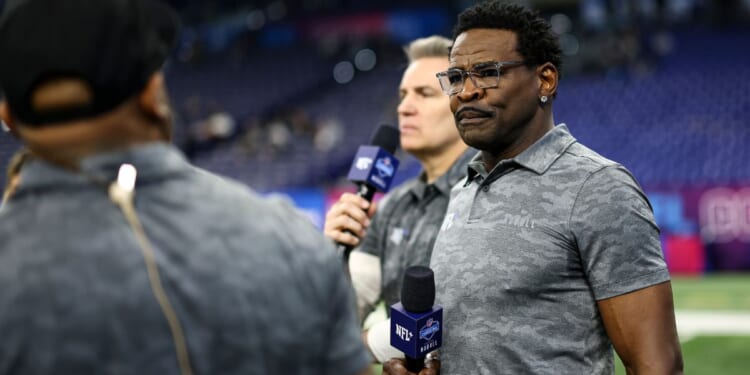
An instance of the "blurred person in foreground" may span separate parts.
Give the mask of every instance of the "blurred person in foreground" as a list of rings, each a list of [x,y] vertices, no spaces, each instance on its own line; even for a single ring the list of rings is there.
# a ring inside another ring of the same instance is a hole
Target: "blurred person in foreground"
[[[399,123],[401,147],[419,160],[423,170],[420,175],[403,183],[384,196],[377,206],[354,194],[345,193],[326,215],[324,231],[327,236],[336,241],[358,247],[351,255],[350,268],[352,283],[357,293],[360,318],[364,318],[380,300],[389,306],[399,301],[403,274],[410,265],[429,265],[433,245],[447,206],[451,187],[465,176],[466,164],[477,151],[467,147],[460,138],[450,111],[448,97],[443,94],[434,74],[448,68],[448,57],[451,41],[438,35],[412,41],[405,49],[409,64],[403,75],[399,88],[400,102],[397,109]],[[363,336],[376,360],[382,362],[400,353],[390,346],[390,321],[386,320],[372,326]]]
[[[30,159],[31,155],[27,150],[23,149],[14,154],[11,158],[8,164],[6,174],[6,185],[3,191],[2,200],[0,203],[0,208],[9,200],[20,184],[20,175],[21,169],[26,162]]]
[[[22,184],[0,214],[0,374],[364,374],[369,372],[369,359],[361,339],[350,288],[331,245],[304,216],[278,202],[266,201],[245,187],[191,166],[170,142],[171,115],[161,69],[177,37],[179,22],[173,10],[155,0],[25,0],[8,2],[0,20],[0,85],[7,101],[0,105],[2,118],[35,156],[21,171]],[[129,195],[128,182],[113,183],[125,162],[136,168],[135,195]]]
[[[621,165],[603,157],[575,140],[565,125],[554,125],[552,105],[557,92],[561,62],[558,42],[547,22],[526,8],[494,1],[477,4],[459,15],[450,56],[450,69],[437,75],[447,96],[463,141],[481,151],[470,163],[467,177],[452,190],[449,207],[435,245],[431,262],[437,286],[437,302],[444,307],[444,332],[441,353],[442,374],[613,374],[613,345],[630,374],[674,374],[682,372],[682,358],[676,330],[671,285],[650,203],[631,174]],[[383,367],[386,374],[407,374],[400,360],[391,360]],[[420,374],[436,374],[435,369],[423,369]]]

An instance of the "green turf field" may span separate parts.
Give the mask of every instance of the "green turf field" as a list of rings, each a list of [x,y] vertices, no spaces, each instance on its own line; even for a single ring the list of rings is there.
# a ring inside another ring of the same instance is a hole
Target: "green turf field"
[[[699,336],[681,344],[686,374],[709,375],[747,375],[750,371],[750,337],[746,336]],[[627,374],[618,359],[616,370],[616,374]]]
[[[748,274],[734,274],[714,275],[698,277],[674,277],[672,283],[676,311],[695,311],[742,312],[747,313],[750,320],[750,273]],[[732,336],[703,334],[686,340],[681,343],[686,374],[705,375],[745,375],[750,374],[750,336]],[[625,371],[618,358],[616,364],[616,375],[624,375]],[[381,374],[381,366],[373,366],[374,374]]]
[[[722,275],[695,277],[673,277],[673,291],[676,309],[725,310],[740,310],[750,312],[750,274],[728,274]]]
[[[745,312],[750,316],[750,274],[729,274],[698,277],[674,277],[672,283],[676,311],[689,311],[694,310],[724,312],[722,311]],[[750,374],[750,336],[723,336],[701,335],[682,342],[682,351],[686,374],[709,375],[743,375]],[[616,374],[626,374],[618,358],[617,363]]]

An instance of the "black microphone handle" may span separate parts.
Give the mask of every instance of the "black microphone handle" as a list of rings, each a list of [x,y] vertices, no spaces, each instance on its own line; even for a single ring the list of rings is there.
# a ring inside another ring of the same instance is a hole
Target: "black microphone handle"
[[[376,188],[366,183],[359,183],[356,195],[361,197],[365,199],[369,202],[372,202],[374,196],[377,191]],[[349,270],[348,266],[350,254],[353,248],[353,246],[336,242],[337,246],[336,248],[338,253],[342,254],[342,259],[345,270],[347,275],[349,275]],[[345,232],[354,235],[351,231],[346,230]]]
[[[408,371],[418,374],[425,366],[424,358],[412,358],[408,356],[405,356],[405,367],[406,367]]]

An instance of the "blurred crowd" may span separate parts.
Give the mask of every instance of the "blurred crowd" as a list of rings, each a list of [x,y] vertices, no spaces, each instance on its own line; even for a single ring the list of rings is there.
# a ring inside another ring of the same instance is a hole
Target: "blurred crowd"
[[[191,95],[180,107],[180,120],[181,128],[176,129],[175,141],[185,152],[191,158],[219,146],[231,145],[247,157],[265,161],[275,161],[298,149],[309,149],[319,154],[326,154],[342,142],[345,135],[345,130],[340,120],[334,116],[315,118],[304,109],[300,107],[284,108],[262,116],[250,115],[244,118],[238,118],[233,114],[224,109],[216,102],[207,100],[198,95]]]

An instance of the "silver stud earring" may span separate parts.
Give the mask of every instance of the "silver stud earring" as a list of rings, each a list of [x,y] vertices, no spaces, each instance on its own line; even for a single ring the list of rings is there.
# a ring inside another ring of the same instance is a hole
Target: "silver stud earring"
[[[540,99],[541,103],[544,104],[548,101],[548,97],[546,96],[541,96]]]

